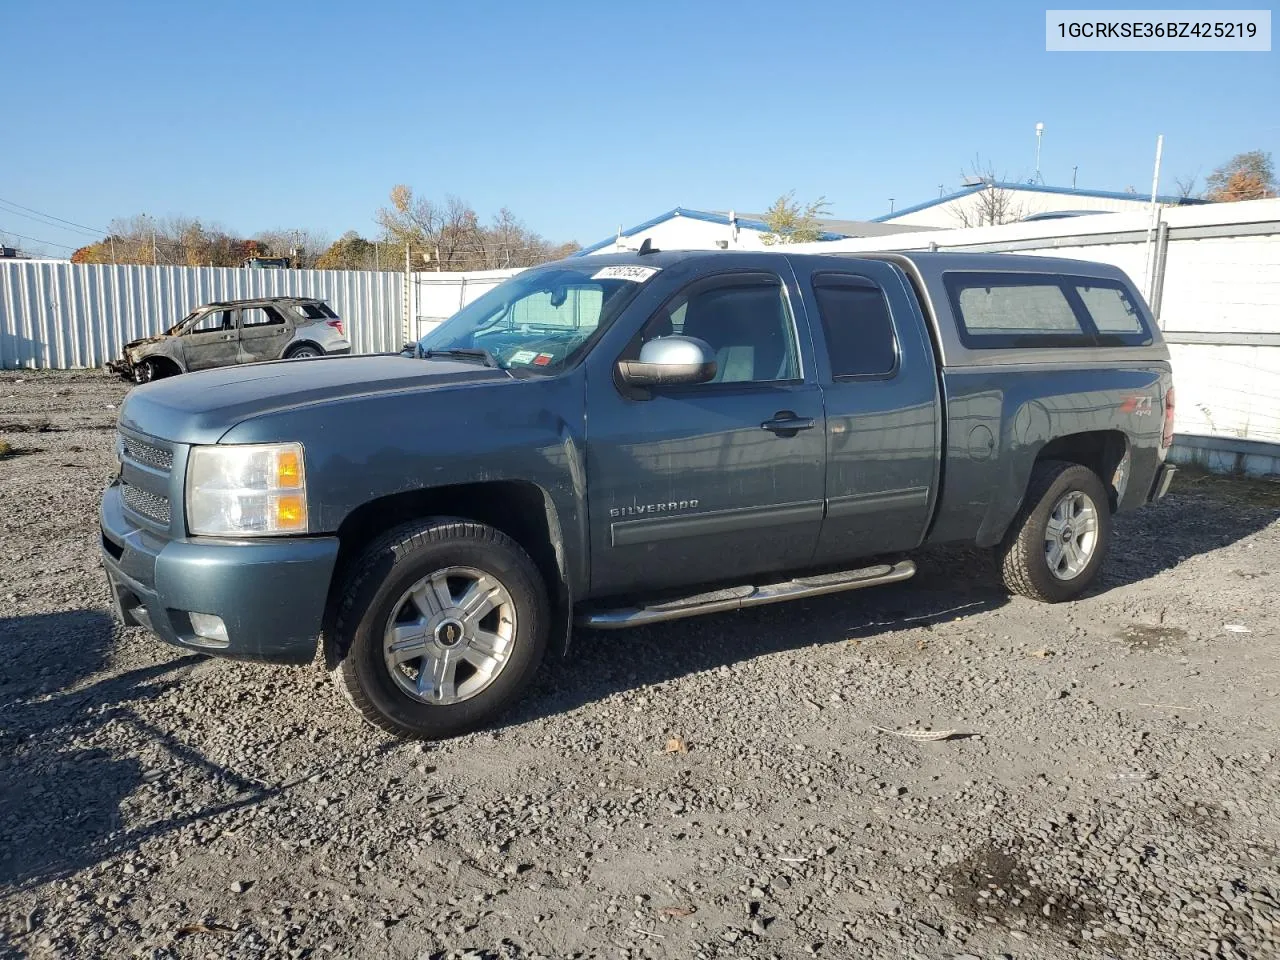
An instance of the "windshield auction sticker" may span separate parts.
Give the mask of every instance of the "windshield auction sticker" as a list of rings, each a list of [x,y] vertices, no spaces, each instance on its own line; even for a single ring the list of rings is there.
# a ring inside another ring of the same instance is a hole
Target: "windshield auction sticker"
[[[1094,51],[1117,52],[1144,51],[1246,51],[1265,52],[1271,50],[1271,10],[1138,10],[1046,10],[1046,51]]]
[[[613,265],[604,267],[592,275],[592,279],[612,279],[625,280],[638,283],[643,283],[659,272],[660,268],[655,267],[632,265]]]

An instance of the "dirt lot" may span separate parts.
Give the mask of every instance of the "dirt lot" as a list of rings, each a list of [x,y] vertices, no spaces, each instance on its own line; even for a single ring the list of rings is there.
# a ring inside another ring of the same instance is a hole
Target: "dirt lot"
[[[0,956],[292,957],[366,955],[401,957],[1272,957],[1280,955],[1280,611],[1280,497],[1275,486],[1183,477],[1162,505],[1121,518],[1104,585],[1083,601],[1053,608],[1002,595],[971,553],[941,550],[925,557],[917,580],[895,587],[622,633],[579,635],[570,661],[550,665],[527,700],[496,729],[435,746],[397,744],[361,724],[318,668],[279,669],[196,658],[113,625],[97,553],[96,501],[111,472],[112,421],[127,387],[98,375],[43,375],[0,373],[0,437],[16,449],[0,466]],[[924,728],[958,732],[945,742],[918,742],[895,733]]]

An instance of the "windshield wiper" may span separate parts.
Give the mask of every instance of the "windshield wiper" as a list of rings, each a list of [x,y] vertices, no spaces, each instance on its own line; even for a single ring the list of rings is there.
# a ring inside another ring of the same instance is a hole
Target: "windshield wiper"
[[[488,367],[499,368],[500,364],[495,355],[486,349],[480,348],[450,348],[446,349],[434,349],[425,351],[422,356],[427,359],[436,358],[449,358],[478,361]]]

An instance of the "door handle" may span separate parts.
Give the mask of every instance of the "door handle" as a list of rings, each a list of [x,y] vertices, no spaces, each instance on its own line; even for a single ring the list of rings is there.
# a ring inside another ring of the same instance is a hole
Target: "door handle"
[[[234,335],[232,334],[228,334],[223,337],[224,341],[230,341],[234,339]]]
[[[782,437],[794,437],[799,431],[811,429],[815,426],[815,419],[797,416],[793,411],[784,410],[775,414],[773,418],[762,423],[761,428]]]

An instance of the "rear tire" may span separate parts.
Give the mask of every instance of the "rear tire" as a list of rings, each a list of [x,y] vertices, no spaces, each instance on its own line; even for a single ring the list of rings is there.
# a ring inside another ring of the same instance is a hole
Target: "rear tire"
[[[392,530],[371,545],[351,569],[325,640],[326,665],[338,687],[366,721],[402,739],[442,739],[478,728],[510,706],[532,679],[545,653],[550,618],[546,589],[532,560],[511,538],[491,527],[455,518],[413,522]]]
[[[285,359],[306,359],[319,357],[323,355],[319,349],[308,345],[304,345],[293,349],[285,355]]]
[[[1009,591],[1043,602],[1056,603],[1076,598],[1092,584],[1105,560],[1111,533],[1110,500],[1102,480],[1088,467],[1068,462],[1047,460],[1035,464],[1023,504],[997,550],[1003,581]]]

